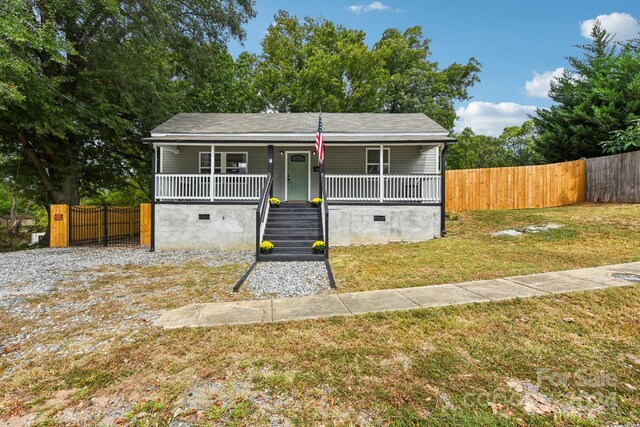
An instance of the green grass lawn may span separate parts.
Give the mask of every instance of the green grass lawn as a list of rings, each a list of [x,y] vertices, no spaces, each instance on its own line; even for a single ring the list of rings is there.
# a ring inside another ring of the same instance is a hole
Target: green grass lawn
[[[447,222],[448,237],[426,242],[337,248],[331,250],[331,263],[339,292],[347,292],[449,283],[596,266],[640,260],[640,205],[602,204],[584,204],[557,208],[499,211],[479,211],[449,215]],[[561,229],[515,237],[491,237],[491,232],[534,225],[545,225],[550,222],[564,225]]]

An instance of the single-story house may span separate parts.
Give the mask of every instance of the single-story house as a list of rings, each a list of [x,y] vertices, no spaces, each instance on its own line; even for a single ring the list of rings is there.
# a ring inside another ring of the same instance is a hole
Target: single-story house
[[[151,136],[144,139],[153,152],[152,241],[156,250],[211,248],[234,249],[253,248],[264,239],[274,242],[274,258],[298,255],[312,259],[311,242],[324,239],[331,245],[382,243],[394,241],[424,241],[444,233],[444,170],[446,147],[455,141],[447,130],[423,114],[321,113],[325,146],[323,165],[319,166],[315,144],[319,113],[215,114],[178,114],[151,131]],[[317,197],[323,197],[322,207],[314,209],[309,201]],[[282,200],[279,208],[271,208],[268,201],[271,196]]]

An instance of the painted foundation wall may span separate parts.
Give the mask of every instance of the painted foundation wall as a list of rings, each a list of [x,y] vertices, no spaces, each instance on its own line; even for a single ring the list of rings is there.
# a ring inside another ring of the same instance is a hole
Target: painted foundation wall
[[[155,244],[156,250],[205,249],[225,249],[230,250],[255,249],[256,205],[242,205],[156,204],[155,209]],[[200,214],[209,215],[209,220],[198,219]]]
[[[441,235],[440,218],[440,206],[359,206],[351,205],[333,206],[329,205],[329,228],[330,238],[329,242],[331,246],[338,246],[354,244],[384,243],[401,241],[408,242],[429,240]],[[384,216],[386,221],[374,221],[374,216]]]

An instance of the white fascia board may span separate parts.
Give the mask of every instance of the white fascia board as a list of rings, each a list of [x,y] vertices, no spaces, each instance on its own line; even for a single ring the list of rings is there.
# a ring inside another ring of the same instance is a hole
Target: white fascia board
[[[285,143],[274,141],[270,142],[254,143],[238,142],[234,143],[224,142],[180,142],[179,146],[209,146],[214,145],[217,147],[265,147],[269,145],[276,147],[307,146],[315,146],[315,142],[309,142],[293,141]],[[378,147],[379,145],[390,146],[406,145],[415,146],[425,146],[429,145],[431,149],[436,146],[443,145],[439,142],[435,142],[431,143],[422,141],[394,142],[373,142],[347,143],[342,142],[332,143],[325,140],[325,146],[340,147],[347,147],[358,146],[362,147],[367,146]],[[154,142],[153,147],[166,146],[176,146],[175,142],[166,143],[158,142]]]

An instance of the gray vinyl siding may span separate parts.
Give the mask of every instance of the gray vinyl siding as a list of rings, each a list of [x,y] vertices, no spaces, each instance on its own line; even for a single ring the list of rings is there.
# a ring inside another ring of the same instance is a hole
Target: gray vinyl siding
[[[421,152],[422,146],[390,146],[390,174],[414,174],[437,173],[437,161],[438,151],[435,147]],[[330,174],[366,174],[366,146],[349,146],[345,147],[327,146],[325,154],[325,173]],[[210,152],[210,146],[181,146],[178,155],[163,149],[162,173],[199,173],[199,152]],[[285,169],[286,155],[280,155],[281,151],[285,152],[298,151],[312,152],[314,148],[310,145],[305,146],[283,147],[275,145],[274,150],[274,196],[285,201],[285,192],[286,176]],[[216,146],[216,152],[248,152],[248,174],[260,174],[267,173],[267,147],[242,147]],[[319,196],[319,173],[313,170],[317,163],[317,157],[310,156],[310,199]],[[369,148],[378,148],[377,145]]]
[[[390,149],[390,174],[418,174],[437,173],[437,150],[435,147],[428,150],[421,154],[422,146],[392,146]],[[366,147],[352,146],[350,147],[326,147],[325,162],[325,172],[328,174],[366,174]],[[378,146],[372,146],[371,148],[378,148]]]
[[[199,173],[199,152],[210,152],[210,146],[183,146],[179,148],[179,154],[172,153],[167,150],[163,150],[162,173],[182,173],[186,174],[193,173]],[[222,147],[216,146],[215,152],[248,152],[248,173],[253,174],[267,173],[267,147]]]

